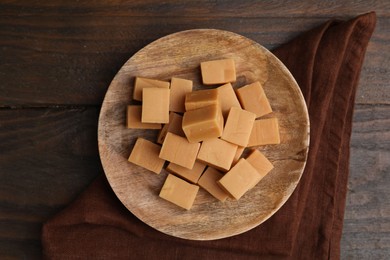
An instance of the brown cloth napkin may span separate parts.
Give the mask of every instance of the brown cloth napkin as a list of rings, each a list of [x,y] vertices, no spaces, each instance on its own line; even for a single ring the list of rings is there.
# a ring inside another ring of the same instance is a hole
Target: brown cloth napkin
[[[345,22],[339,21],[330,21],[304,34],[274,50],[274,54],[289,68],[300,86],[308,106],[311,128],[310,148],[306,168],[298,186],[286,204],[273,216],[263,224],[243,234],[228,238],[210,241],[191,241],[169,236],[153,229],[136,218],[121,204],[109,186],[104,176],[100,176],[73,204],[44,224],[42,234],[43,254],[48,259],[253,259],[338,259],[340,254],[340,244],[347,188],[349,159],[349,148],[355,93],[366,48],[376,24],[376,15],[372,12]]]

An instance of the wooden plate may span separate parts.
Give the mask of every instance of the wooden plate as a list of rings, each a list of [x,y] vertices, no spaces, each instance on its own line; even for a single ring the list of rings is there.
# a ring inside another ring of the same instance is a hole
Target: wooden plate
[[[131,57],[118,72],[108,89],[100,113],[98,131],[99,151],[105,173],[113,190],[121,202],[136,216],[145,223],[160,231],[173,236],[195,240],[212,240],[236,235],[254,228],[266,220],[282,206],[293,192],[302,174],[307,158],[309,138],[309,119],[304,99],[296,82],[284,65],[268,50],[249,39],[227,31],[204,29],[179,32],[162,38],[148,45]],[[126,129],[125,124],[126,106],[135,102],[131,100],[134,78],[138,76],[167,80],[174,76],[193,80],[195,88],[201,87],[200,62],[223,58],[231,58],[235,60],[238,79],[233,85],[239,87],[259,80],[263,85],[274,112],[270,116],[279,118],[280,127],[281,144],[258,147],[273,163],[275,167],[258,185],[247,193],[239,201],[229,200],[224,203],[217,201],[201,188],[191,210],[187,211],[162,199],[157,196],[168,173],[164,170],[158,175],[128,162],[127,160],[137,137],[143,137],[152,141],[156,140],[158,130],[142,130]]]

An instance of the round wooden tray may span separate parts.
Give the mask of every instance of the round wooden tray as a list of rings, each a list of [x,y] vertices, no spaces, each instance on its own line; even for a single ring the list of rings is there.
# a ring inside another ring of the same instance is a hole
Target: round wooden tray
[[[104,170],[111,187],[121,202],[136,216],[146,224],[164,233],[181,238],[196,240],[209,240],[223,238],[239,234],[254,228],[266,220],[278,210],[292,194],[303,172],[307,157],[309,142],[309,119],[304,99],[296,82],[285,66],[271,53],[256,42],[231,32],[209,29],[200,29],[180,32],[166,36],[148,45],[131,57],[117,73],[107,91],[100,113],[98,131],[99,151]],[[168,173],[164,170],[157,175],[127,161],[130,153],[137,137],[143,137],[152,141],[156,140],[158,130],[139,130],[125,128],[126,106],[135,102],[131,100],[133,89],[134,77],[139,76],[169,81],[172,76],[193,80],[195,89],[202,87],[199,62],[232,57],[236,62],[237,80],[233,85],[238,87],[257,81],[261,81],[274,112],[270,116],[279,118],[281,144],[258,147],[274,165],[274,169],[254,188],[237,201],[231,199],[223,203],[218,201],[201,188],[191,210],[187,211],[157,196]]]

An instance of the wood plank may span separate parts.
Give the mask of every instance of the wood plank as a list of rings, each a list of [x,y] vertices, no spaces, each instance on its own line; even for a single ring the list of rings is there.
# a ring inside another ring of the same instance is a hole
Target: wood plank
[[[0,15],[0,79],[1,83],[0,88],[0,106],[37,106],[57,104],[101,104],[107,88],[113,77],[125,61],[137,51],[147,44],[158,38],[177,31],[196,28],[214,28],[232,31],[248,37],[271,49],[287,41],[302,32],[319,25],[329,18],[274,18],[178,17],[159,17],[151,19],[126,16],[73,16],[62,15],[58,16],[24,16],[17,19]],[[361,77],[357,102],[362,104],[383,103],[388,104],[390,100],[388,85],[390,78],[389,64],[390,60],[390,18],[379,18],[377,27],[368,49]]]
[[[128,16],[149,17],[164,16],[168,17],[177,16],[211,16],[218,17],[222,16],[227,17],[274,17],[331,16],[337,13],[342,16],[355,15],[372,10],[377,11],[380,16],[390,15],[390,4],[387,0],[381,1],[356,1],[352,0],[338,1],[312,1],[300,0],[292,2],[287,0],[277,1],[263,1],[247,0],[238,2],[234,0],[216,1],[190,1],[180,2],[172,0],[160,2],[151,0],[115,1],[79,1],[76,6],[60,0],[48,1],[24,1],[2,0],[3,10],[11,15],[34,15],[38,14],[49,15],[57,15],[67,13],[74,15],[102,15],[111,14],[117,16]]]
[[[66,206],[98,175],[103,173],[99,158],[97,146],[97,121],[99,108],[86,108],[63,109],[0,109],[0,180],[0,259],[40,259],[41,250],[40,237],[42,223]]]
[[[390,196],[389,192],[390,176],[390,131],[389,127],[390,121],[390,105],[363,106],[359,105],[355,111],[351,149],[350,175],[348,185],[348,190],[346,212],[344,220],[343,236],[342,241],[342,258],[349,259],[385,259],[389,256],[390,250]]]
[[[65,207],[99,174],[103,173],[100,163],[97,146],[97,121],[99,109],[94,107],[89,108],[55,109],[0,109],[0,149],[2,153],[0,157],[0,236],[0,259],[8,259],[40,259],[40,230],[42,223]],[[352,142],[351,168],[342,246],[342,258],[367,259],[371,256],[378,260],[390,252],[389,233],[390,207],[388,194],[390,161],[390,131],[388,127],[390,120],[390,105],[358,105],[355,112]]]

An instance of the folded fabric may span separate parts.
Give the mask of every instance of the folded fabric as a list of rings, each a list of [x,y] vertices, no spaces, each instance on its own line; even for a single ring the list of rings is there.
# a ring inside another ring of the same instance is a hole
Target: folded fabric
[[[340,254],[340,243],[348,179],[349,149],[355,93],[366,48],[375,26],[376,15],[372,12],[345,22],[337,21],[330,21],[277,48],[274,53],[289,69],[296,79],[303,93],[309,110],[311,138],[307,164],[299,184],[291,197],[279,211],[263,224],[243,234],[223,239],[208,241],[190,241],[166,235],[149,227],[130,213],[119,201],[109,186],[104,176],[100,176],[76,201],[45,224],[42,233],[43,255],[48,259],[205,259],[256,259],[260,258],[273,259],[338,259]]]

